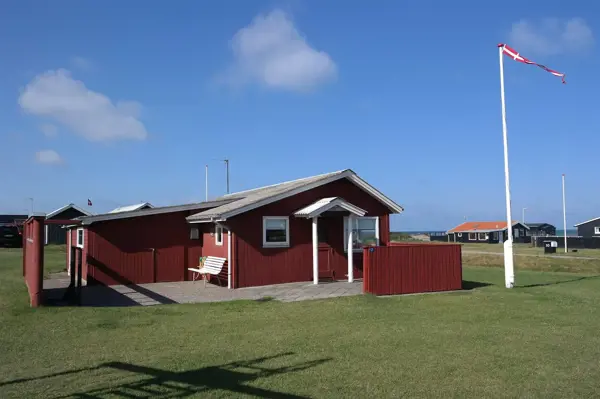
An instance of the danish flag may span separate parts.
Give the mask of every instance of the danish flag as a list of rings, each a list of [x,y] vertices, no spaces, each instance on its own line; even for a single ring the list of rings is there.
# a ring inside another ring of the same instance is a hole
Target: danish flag
[[[562,83],[564,84],[566,83],[565,79],[566,75],[555,70],[553,70],[541,64],[536,63],[522,56],[515,50],[505,44],[499,44],[498,47],[502,48],[503,53],[514,60],[525,64],[534,65],[550,73],[555,76],[562,78]]]

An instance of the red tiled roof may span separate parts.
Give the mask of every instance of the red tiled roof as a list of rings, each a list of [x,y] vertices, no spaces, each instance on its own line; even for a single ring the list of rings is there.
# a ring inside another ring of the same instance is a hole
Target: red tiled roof
[[[448,231],[448,233],[459,232],[466,232],[487,231],[502,230],[506,229],[507,223],[506,221],[474,221],[472,222],[466,222]],[[517,221],[513,221],[513,225],[517,223]]]

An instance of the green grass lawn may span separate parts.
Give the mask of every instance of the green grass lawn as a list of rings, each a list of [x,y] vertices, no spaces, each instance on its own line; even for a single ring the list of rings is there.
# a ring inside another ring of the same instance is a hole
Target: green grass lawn
[[[29,308],[18,251],[0,251],[0,398],[30,398],[241,397],[265,397],[276,398],[323,397],[531,397],[550,398],[599,397],[600,388],[600,278],[581,274],[549,273],[517,271],[517,289],[504,290],[502,269],[469,267],[464,270],[465,285],[472,290],[456,293],[380,298],[364,296],[292,303],[250,302],[120,308]],[[46,265],[61,269],[61,249],[51,249]]]

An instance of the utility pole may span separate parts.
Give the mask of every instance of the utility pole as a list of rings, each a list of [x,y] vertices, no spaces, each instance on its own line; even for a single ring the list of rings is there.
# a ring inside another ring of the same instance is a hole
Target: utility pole
[[[34,198],[30,197],[27,199],[30,201],[31,205],[31,215],[29,216],[33,216],[34,214]]]
[[[230,192],[230,187],[229,168],[229,159],[225,159],[222,161],[224,161],[226,168],[226,191],[228,195]]]
[[[205,201],[208,201],[209,197],[208,192],[208,164],[206,164],[205,167]]]

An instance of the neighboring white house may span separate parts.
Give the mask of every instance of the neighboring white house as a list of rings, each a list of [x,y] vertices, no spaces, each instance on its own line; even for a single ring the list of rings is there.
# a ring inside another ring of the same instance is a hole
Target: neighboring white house
[[[109,213],[114,213],[127,212],[145,209],[153,208],[153,205],[148,202],[144,202],[146,203],[142,203],[124,206],[118,207],[110,211]]]

